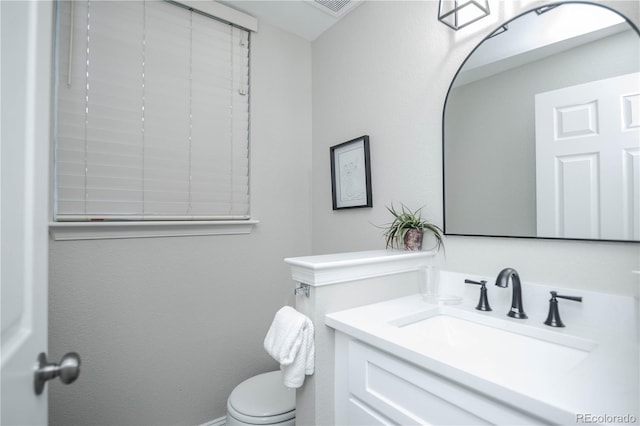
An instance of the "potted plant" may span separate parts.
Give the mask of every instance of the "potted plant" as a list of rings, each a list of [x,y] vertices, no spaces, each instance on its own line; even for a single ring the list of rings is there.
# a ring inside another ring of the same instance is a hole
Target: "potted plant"
[[[421,214],[421,208],[413,212],[403,204],[398,212],[392,205],[386,209],[394,216],[393,221],[385,227],[386,248],[400,247],[400,240],[404,246],[405,250],[414,251],[418,251],[422,249],[422,243],[424,232],[428,231],[432,233],[436,240],[436,249],[438,250],[444,246],[443,237],[443,232],[441,228],[427,220],[422,219]]]

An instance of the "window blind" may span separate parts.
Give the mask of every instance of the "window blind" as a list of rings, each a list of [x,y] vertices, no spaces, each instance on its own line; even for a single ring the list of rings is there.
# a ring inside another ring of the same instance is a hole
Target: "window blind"
[[[58,5],[55,154],[55,217],[59,221],[112,220],[184,220],[249,219],[249,95],[249,35],[247,31],[164,1],[90,1],[61,1]]]

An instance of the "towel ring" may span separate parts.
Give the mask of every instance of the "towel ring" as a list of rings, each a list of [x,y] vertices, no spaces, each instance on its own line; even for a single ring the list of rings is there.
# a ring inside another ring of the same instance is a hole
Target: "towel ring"
[[[310,285],[302,283],[300,283],[300,286],[294,289],[294,295],[303,295],[307,297],[311,296],[310,295]]]

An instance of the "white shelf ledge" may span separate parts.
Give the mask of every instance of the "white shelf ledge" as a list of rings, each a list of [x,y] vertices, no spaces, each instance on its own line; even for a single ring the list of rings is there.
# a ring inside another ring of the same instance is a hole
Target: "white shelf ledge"
[[[286,258],[285,262],[291,266],[292,280],[313,286],[320,286],[412,271],[424,264],[438,253],[434,250],[428,251],[375,250],[368,251]]]

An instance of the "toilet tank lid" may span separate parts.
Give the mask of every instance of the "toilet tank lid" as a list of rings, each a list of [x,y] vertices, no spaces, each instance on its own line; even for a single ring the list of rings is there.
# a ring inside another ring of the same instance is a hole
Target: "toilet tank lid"
[[[295,409],[295,389],[288,388],[283,385],[282,373],[279,371],[272,371],[249,378],[241,383],[234,389],[229,397],[229,404],[238,412],[248,416],[260,417],[276,416],[291,411]]]

